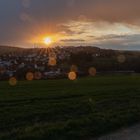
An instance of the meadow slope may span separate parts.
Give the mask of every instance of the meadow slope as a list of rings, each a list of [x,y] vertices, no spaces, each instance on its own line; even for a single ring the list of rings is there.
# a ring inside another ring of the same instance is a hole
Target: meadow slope
[[[76,140],[87,139],[91,137],[95,137],[112,131],[122,127],[127,126],[140,121],[140,75],[118,75],[116,76],[99,76],[91,78],[91,77],[79,79],[75,81],[70,81],[66,79],[62,80],[57,80],[35,81],[30,82],[24,81],[20,82],[15,86],[13,87],[8,84],[8,82],[0,82],[0,139],[3,140],[44,140]]]

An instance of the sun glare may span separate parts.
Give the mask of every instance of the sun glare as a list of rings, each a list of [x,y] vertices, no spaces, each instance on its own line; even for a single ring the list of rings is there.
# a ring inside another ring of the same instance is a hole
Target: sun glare
[[[51,43],[53,42],[51,37],[46,37],[45,39],[44,37],[44,43],[47,45],[53,44]]]

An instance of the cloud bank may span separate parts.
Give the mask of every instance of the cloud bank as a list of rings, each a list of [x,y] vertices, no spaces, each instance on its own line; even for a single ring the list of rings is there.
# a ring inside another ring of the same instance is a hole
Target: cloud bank
[[[81,0],[1,0],[0,3],[0,44],[14,44],[22,46],[27,45],[31,45],[30,39],[40,35],[49,34],[61,34],[65,37],[59,39],[65,43],[70,42],[77,44],[78,40],[82,42],[87,42],[87,44],[98,44],[103,46],[107,44],[111,41],[112,49],[113,47],[113,40],[117,39],[110,36],[119,36],[118,43],[122,44],[122,40],[124,41],[128,41],[131,45],[137,44],[138,46],[140,40],[139,36],[140,32],[139,30],[140,22],[140,15],[139,17],[140,9],[139,7],[140,1],[138,0]],[[128,34],[128,39],[121,39],[124,35],[127,36]],[[123,26],[122,33],[120,26]],[[135,39],[135,34],[138,34],[136,38]],[[104,40],[106,37],[106,41]],[[117,28],[116,23],[118,26]]]

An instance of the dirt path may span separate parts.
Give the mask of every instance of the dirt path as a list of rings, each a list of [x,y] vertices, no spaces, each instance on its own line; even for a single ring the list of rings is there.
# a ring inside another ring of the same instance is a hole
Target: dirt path
[[[132,127],[126,129],[122,129],[119,131],[115,133],[101,137],[100,138],[92,139],[90,140],[140,140],[140,124],[139,124],[137,125],[136,125]]]

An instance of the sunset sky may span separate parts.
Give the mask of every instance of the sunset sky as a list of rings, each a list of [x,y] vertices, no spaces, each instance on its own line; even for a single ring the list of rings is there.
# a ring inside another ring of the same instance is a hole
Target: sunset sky
[[[140,49],[140,0],[0,0],[0,44],[5,45],[19,46],[24,47],[31,47],[35,44],[42,44],[45,37],[51,37],[53,41],[53,45],[59,45],[66,46],[75,45],[73,46],[81,45],[85,45],[98,46],[103,48],[124,49],[131,49],[133,50]]]

